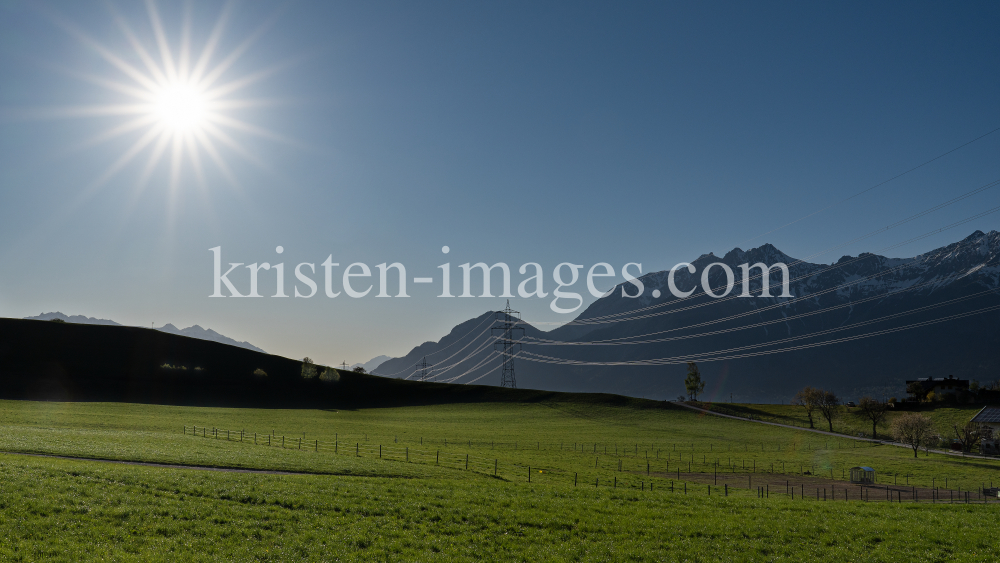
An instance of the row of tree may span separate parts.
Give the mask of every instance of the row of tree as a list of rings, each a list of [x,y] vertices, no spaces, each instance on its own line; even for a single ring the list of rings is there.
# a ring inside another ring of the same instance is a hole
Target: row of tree
[[[814,428],[814,413],[818,410],[828,423],[829,431],[833,431],[832,422],[839,412],[841,401],[833,392],[807,386],[795,395],[793,403],[804,407],[810,424],[810,428]],[[866,396],[861,398],[857,406],[857,413],[870,421],[873,426],[872,437],[877,438],[878,425],[884,421],[890,408],[890,403]]]
[[[334,368],[326,366],[317,366],[311,358],[305,357],[302,361],[302,366],[301,375],[303,379],[312,379],[318,376],[320,380],[327,381],[339,381],[340,377],[338,370]],[[355,366],[352,371],[356,373],[365,374],[366,370],[360,366]]]
[[[889,432],[892,438],[913,448],[915,457],[919,448],[948,444],[934,428],[932,419],[926,415],[918,413],[902,413],[893,419]],[[832,420],[837,416],[841,402],[834,393],[807,386],[795,395],[793,403],[801,406],[805,409],[811,428],[814,428],[814,413],[819,411],[827,421],[829,429],[833,431]],[[989,426],[981,425],[970,421],[963,426],[953,425],[955,441],[959,443],[963,451],[968,452],[983,441],[993,439],[993,431]],[[856,414],[872,422],[872,438],[877,439],[878,426],[885,421],[891,408],[891,403],[866,396],[861,398],[857,406]]]

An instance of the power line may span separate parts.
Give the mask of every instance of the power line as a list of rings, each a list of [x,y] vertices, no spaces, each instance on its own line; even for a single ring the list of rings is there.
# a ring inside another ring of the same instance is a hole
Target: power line
[[[718,299],[712,299],[698,304],[694,304],[670,310],[638,315],[638,313],[675,305],[691,299],[705,296],[701,293],[636,310],[576,321],[572,321],[565,324],[584,325],[593,325],[632,321],[681,312],[718,303],[722,303],[740,297],[736,294]],[[874,252],[884,252],[940,233],[977,219],[1000,211],[1000,205],[948,225],[898,243],[877,250]],[[850,260],[836,263],[791,279],[789,283],[816,276],[826,272],[841,268],[867,258],[867,256],[860,255]],[[938,254],[926,254],[917,257],[912,261],[896,267],[879,275],[910,266],[917,262],[936,257]],[[801,296],[781,304],[772,305],[768,308],[786,305],[801,299],[807,296]],[[712,289],[714,291],[726,286],[719,286]],[[803,262],[801,260],[791,264],[794,265]],[[758,279],[759,275],[749,279]],[[948,252],[942,248],[942,253]],[[609,318],[629,315],[619,318]],[[818,293],[808,295],[818,295]]]
[[[740,244],[754,240],[790,226],[822,212],[826,210],[844,203],[882,186],[951,154],[992,134],[1000,130],[1000,126],[982,135],[931,159],[926,161],[921,164],[896,175],[886,180],[852,195],[799,218],[769,231],[744,240]]]
[[[442,352],[460,342],[461,342],[463,337],[459,337],[453,342],[435,351],[426,355],[431,356]],[[397,372],[390,374],[377,374],[385,377],[392,377],[400,374],[410,369],[411,365]],[[481,323],[467,333],[466,336],[479,328],[491,320],[488,315]],[[461,352],[468,344],[467,345],[451,356],[441,361],[446,361]],[[490,330],[489,327],[474,338],[477,338],[486,332]],[[413,376],[411,374],[404,379],[408,379]]]
[[[961,274],[956,274],[944,280],[934,279],[893,291],[882,293],[861,299],[838,304],[799,314],[741,326],[692,334],[646,340],[625,340],[632,338],[639,338],[652,335],[635,335],[614,339],[591,341],[563,341],[545,340],[529,341],[524,343],[542,346],[604,346],[635,345],[668,342],[722,334],[760,327],[797,320],[805,317],[817,315],[857,305],[876,300],[880,300],[903,293],[929,286],[947,282]],[[680,327],[661,332],[668,332],[731,320],[733,316],[705,323],[684,327]],[[757,309],[748,314],[758,314],[763,310]]]
[[[754,348],[774,346],[786,342],[811,338],[844,330],[848,330],[962,301],[988,293],[996,293],[994,289],[963,297],[851,325],[765,343],[686,356],[679,356],[639,360],[612,362],[599,362],[570,360],[526,352],[524,359],[528,361],[561,365],[592,366],[646,366],[683,364],[689,361],[706,362],[739,359],[818,347],[888,334],[966,317],[1000,309],[1000,305],[994,305],[966,312],[878,331],[773,350],[745,352]],[[722,357],[713,354],[727,354]]]
[[[827,248],[787,264],[788,268],[794,266],[816,257],[882,233],[968,198],[987,190],[1000,185],[1000,180],[995,180],[979,187],[891,224],[845,242]],[[571,321],[562,324],[571,325],[605,324],[605,322],[618,322],[626,320],[639,313],[670,306],[684,300],[699,296],[679,298],[679,299],[628,311]],[[874,251],[883,252],[919,240],[953,227],[1000,210],[1000,206],[930,233],[893,245]],[[860,256],[852,260],[831,265],[823,271],[844,267],[864,258]],[[751,282],[764,276],[763,272],[746,279]],[[790,280],[790,282],[814,275],[819,272],[815,272]],[[711,302],[722,302],[733,298],[734,296],[716,300]],[[725,288],[725,286],[712,287],[713,292]]]

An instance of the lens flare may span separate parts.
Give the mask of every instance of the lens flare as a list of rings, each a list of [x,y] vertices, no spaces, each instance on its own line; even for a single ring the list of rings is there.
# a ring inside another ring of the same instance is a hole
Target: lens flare
[[[206,187],[202,161],[207,157],[232,186],[239,184],[223,156],[234,154],[255,166],[261,166],[261,160],[247,150],[239,140],[240,135],[250,135],[288,144],[299,144],[281,135],[252,124],[234,115],[237,110],[273,105],[277,101],[237,97],[249,87],[287,66],[283,63],[232,77],[233,66],[263,34],[271,22],[266,22],[229,51],[221,50],[223,34],[234,8],[231,2],[223,8],[210,34],[205,39],[199,52],[192,49],[190,4],[184,15],[179,43],[172,43],[153,0],[146,0],[149,27],[142,33],[111,7],[113,18],[129,46],[126,50],[116,50],[94,39],[70,20],[53,13],[56,23],[108,63],[113,71],[109,76],[68,72],[79,78],[106,89],[120,101],[97,105],[64,107],[40,112],[44,117],[84,117],[121,120],[87,141],[82,147],[97,145],[124,136],[134,135],[136,140],[92,183],[91,190],[104,184],[143,153],[149,154],[137,184],[144,185],[163,160],[169,160],[169,185],[172,192],[177,189],[182,168],[189,165],[202,187]]]

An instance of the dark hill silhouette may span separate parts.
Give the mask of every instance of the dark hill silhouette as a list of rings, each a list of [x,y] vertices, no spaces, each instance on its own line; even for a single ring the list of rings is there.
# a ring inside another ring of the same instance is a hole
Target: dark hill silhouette
[[[659,408],[671,408],[665,404],[614,395],[598,394],[586,395],[484,386],[405,381],[338,370],[339,380],[302,379],[300,361],[223,344],[136,327],[79,324],[0,318],[0,398],[69,401],[108,401],[205,406],[285,408],[348,408],[489,401],[514,402],[559,401],[589,402]],[[253,375],[257,369],[267,372],[266,378]]]

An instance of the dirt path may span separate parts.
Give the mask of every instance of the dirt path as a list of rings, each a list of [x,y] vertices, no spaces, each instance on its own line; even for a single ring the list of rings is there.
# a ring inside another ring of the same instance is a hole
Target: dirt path
[[[107,459],[79,457],[8,451],[0,451],[0,455],[10,455],[39,457],[75,461],[81,461],[94,462],[173,469],[181,469],[211,471],[234,473],[265,474],[270,475],[302,475],[306,476],[325,475],[335,475],[326,473],[317,473],[271,470],[252,469],[220,467],[174,464]]]

